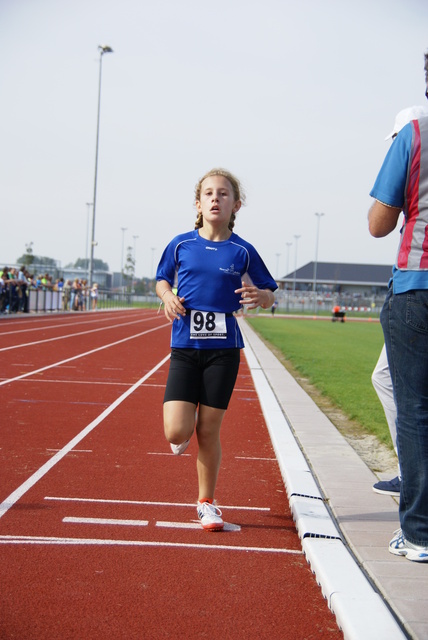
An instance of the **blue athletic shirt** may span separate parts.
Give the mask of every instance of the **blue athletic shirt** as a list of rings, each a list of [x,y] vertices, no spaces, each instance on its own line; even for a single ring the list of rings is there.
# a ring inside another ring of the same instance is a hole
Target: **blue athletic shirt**
[[[370,194],[374,198],[384,204],[392,207],[403,208],[405,196],[413,133],[412,125],[408,122],[400,131],[390,147]],[[393,294],[400,294],[411,290],[428,289],[428,282],[426,272],[422,271],[403,270],[393,266]]]
[[[188,311],[188,315],[172,322],[171,347],[178,348],[207,349],[244,348],[244,344],[242,336],[235,318],[232,314],[240,308],[240,295],[233,292],[242,287],[242,276],[247,273],[253,284],[261,289],[277,290],[277,285],[254,247],[233,232],[227,241],[215,242],[204,239],[199,234],[197,229],[174,237],[164,251],[158,266],[156,277],[157,281],[165,280],[173,287],[177,281],[178,285],[177,296],[185,298],[183,305]],[[223,330],[220,328],[222,321],[226,324]]]

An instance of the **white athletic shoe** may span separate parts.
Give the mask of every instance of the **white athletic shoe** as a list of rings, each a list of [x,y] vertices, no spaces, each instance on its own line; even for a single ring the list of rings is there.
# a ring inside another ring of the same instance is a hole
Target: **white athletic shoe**
[[[393,537],[389,544],[389,550],[392,554],[405,556],[409,560],[416,562],[428,562],[428,547],[419,546],[411,543],[405,539],[401,529],[399,529],[394,532]]]
[[[178,445],[177,445],[170,443],[171,450],[174,455],[181,455],[187,448],[190,442],[190,438],[184,442]]]
[[[178,445],[177,445],[170,443],[170,446],[172,451],[174,455],[181,455],[187,448],[190,442],[190,437],[189,439],[182,443]],[[195,423],[196,425],[198,415],[197,410],[195,413]]]
[[[223,512],[214,505],[208,502],[202,502],[202,503],[198,501],[197,506],[197,511],[199,519],[203,528],[208,531],[220,531],[224,528],[224,523],[221,517]]]

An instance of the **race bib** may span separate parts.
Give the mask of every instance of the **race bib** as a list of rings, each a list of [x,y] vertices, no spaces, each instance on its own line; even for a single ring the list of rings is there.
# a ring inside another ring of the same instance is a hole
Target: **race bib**
[[[224,313],[207,311],[191,310],[190,327],[190,339],[227,339],[226,314]]]

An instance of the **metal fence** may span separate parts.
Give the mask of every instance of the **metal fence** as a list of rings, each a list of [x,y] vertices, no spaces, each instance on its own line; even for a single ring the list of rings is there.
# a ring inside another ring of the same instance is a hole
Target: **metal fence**
[[[0,309],[2,314],[31,313],[45,313],[94,310],[99,308],[103,309],[134,306],[140,304],[158,304],[157,296],[138,296],[124,292],[113,292],[106,290],[99,290],[96,302],[91,296],[89,291],[80,293],[76,298],[71,291],[62,292],[57,290],[38,288],[30,288],[25,292],[11,288],[2,294]]]
[[[3,294],[0,310],[3,314],[11,314],[21,312],[44,313],[90,310],[100,308],[104,309],[135,306],[142,304],[149,304],[155,306],[159,304],[158,296],[140,296],[122,291],[118,292],[99,289],[98,296],[95,304],[88,291],[83,292],[75,298],[71,291],[65,292],[54,290],[29,288],[26,293],[20,295],[11,289]],[[324,294],[309,292],[279,290],[275,293],[278,306],[275,312],[296,314],[303,313],[323,314],[331,313],[332,309],[337,306],[348,314],[355,312],[378,317],[384,301],[384,296],[376,296],[366,297],[355,295]]]
[[[325,294],[301,291],[287,291],[281,290],[275,293],[278,304],[276,311],[278,313],[331,313],[332,309],[337,306],[343,311],[350,313],[355,312],[369,315],[378,316],[385,300],[385,295],[379,296],[373,295],[369,297],[358,294]]]

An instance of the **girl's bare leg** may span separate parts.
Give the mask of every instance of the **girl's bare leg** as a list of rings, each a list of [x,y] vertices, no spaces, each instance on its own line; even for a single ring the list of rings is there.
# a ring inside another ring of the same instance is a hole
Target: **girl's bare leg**
[[[163,407],[164,425],[164,430],[165,436],[168,442],[176,445],[181,444],[191,437],[195,427],[195,415],[196,405],[190,402],[178,401],[169,401],[164,403]]]
[[[220,430],[225,410],[217,409],[200,404],[196,429],[199,448],[197,462],[197,467],[199,486],[199,500],[206,499],[214,499],[214,494],[222,455],[220,439]]]

